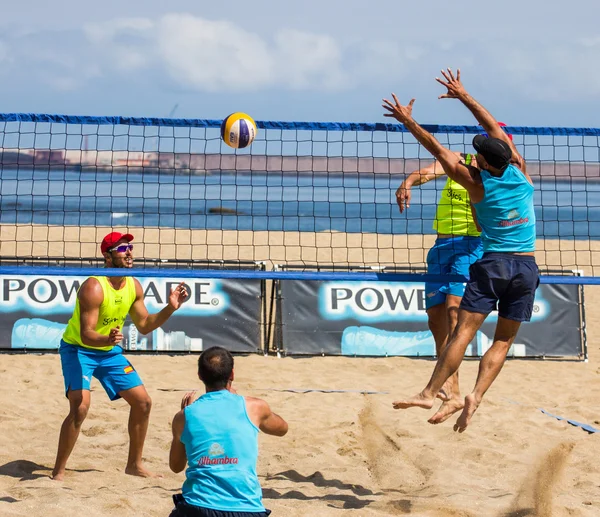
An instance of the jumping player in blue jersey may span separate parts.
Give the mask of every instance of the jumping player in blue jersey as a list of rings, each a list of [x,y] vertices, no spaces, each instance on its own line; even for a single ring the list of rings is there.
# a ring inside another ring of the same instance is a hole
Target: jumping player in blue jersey
[[[402,409],[412,407],[431,408],[438,393],[444,384],[458,369],[467,347],[490,312],[498,308],[498,319],[493,344],[481,360],[474,390],[465,397],[464,407],[454,427],[455,431],[463,432],[469,424],[483,397],[501,370],[521,323],[531,319],[536,288],[539,284],[539,272],[534,257],[536,233],[533,199],[534,188],[524,160],[512,142],[491,114],[466,92],[460,80],[460,70],[456,75],[449,69],[442,73],[446,81],[436,78],[448,91],[439,98],[457,98],[473,113],[488,135],[477,135],[473,140],[479,170],[462,162],[455,153],[445,148],[429,133],[416,123],[412,116],[413,99],[404,107],[393,93],[394,102],[384,99],[385,114],[401,122],[440,163],[448,176],[467,189],[482,231],[483,256],[470,267],[470,278],[460,305],[456,330],[440,356],[428,385],[418,395],[392,403],[395,409]]]
[[[214,347],[204,350],[198,359],[198,376],[205,386],[206,393],[198,398],[195,392],[187,393],[182,400],[182,409],[175,415],[172,426],[173,438],[170,453],[170,468],[176,473],[180,472],[188,465],[182,493],[174,496],[175,508],[169,517],[266,517],[271,513],[262,505],[262,492],[256,471],[259,431],[276,436],[284,436],[288,430],[288,424],[272,411],[266,402],[257,398],[239,396],[232,387],[234,376],[232,355],[225,348]]]

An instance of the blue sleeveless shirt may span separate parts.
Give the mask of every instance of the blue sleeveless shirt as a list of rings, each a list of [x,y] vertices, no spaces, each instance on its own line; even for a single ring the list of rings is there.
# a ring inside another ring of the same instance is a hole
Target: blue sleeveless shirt
[[[205,393],[192,404],[184,408],[185,424],[181,439],[185,447],[188,464],[185,481],[182,490],[183,497],[188,504],[226,512],[265,512],[262,502],[262,492],[256,471],[258,455],[258,429],[249,418],[244,397],[233,394],[226,390]]]
[[[485,193],[483,200],[474,205],[479,223],[482,229],[483,252],[535,252],[536,232],[536,221],[533,200],[534,188],[523,173],[513,165],[509,165],[501,176],[497,177],[484,170],[480,171]]]

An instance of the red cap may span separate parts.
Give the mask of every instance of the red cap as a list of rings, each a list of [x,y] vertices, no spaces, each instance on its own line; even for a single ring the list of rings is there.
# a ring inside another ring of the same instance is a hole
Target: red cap
[[[507,127],[507,125],[506,124],[502,122],[498,122],[498,125],[501,127]],[[508,136],[511,141],[513,140],[513,138],[511,134],[509,133],[507,133]]]
[[[102,253],[106,252],[122,239],[126,239],[128,243],[135,239],[132,234],[123,234],[119,232],[112,232],[105,236],[101,243],[100,248]]]

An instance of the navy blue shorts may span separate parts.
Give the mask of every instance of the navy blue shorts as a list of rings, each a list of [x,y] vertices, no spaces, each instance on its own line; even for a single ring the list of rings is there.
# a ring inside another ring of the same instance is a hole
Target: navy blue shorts
[[[469,268],[470,278],[459,308],[472,312],[488,314],[497,308],[499,316],[510,320],[522,322],[530,321],[532,314],[536,289],[539,284],[539,272],[538,267],[533,256],[504,253],[486,253]]]
[[[173,498],[175,506],[169,517],[267,517],[270,515],[271,511],[267,509],[263,512],[238,512],[214,510],[212,509],[191,505],[186,502],[181,494],[174,494]]]

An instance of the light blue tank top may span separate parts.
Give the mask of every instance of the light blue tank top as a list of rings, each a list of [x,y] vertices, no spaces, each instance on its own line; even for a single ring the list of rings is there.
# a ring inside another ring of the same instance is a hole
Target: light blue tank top
[[[262,502],[262,492],[256,471],[258,455],[258,429],[248,417],[244,398],[224,390],[204,394],[195,402],[184,409],[185,424],[181,439],[185,447],[188,464],[185,481],[182,490],[183,497],[188,504],[225,512],[265,512]]]
[[[483,252],[535,252],[536,230],[536,221],[533,200],[534,188],[523,173],[513,165],[509,165],[501,177],[496,177],[484,170],[480,171],[485,193],[483,200],[474,205],[479,223],[482,228]]]

